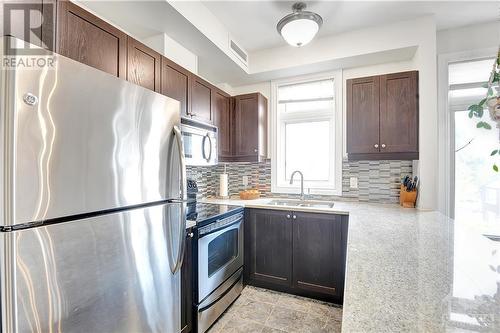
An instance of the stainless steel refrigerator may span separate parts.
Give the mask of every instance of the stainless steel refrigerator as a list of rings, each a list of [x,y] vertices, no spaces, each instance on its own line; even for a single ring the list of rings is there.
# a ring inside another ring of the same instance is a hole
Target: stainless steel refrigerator
[[[185,171],[180,124],[179,102],[61,56],[53,55],[53,66],[12,66],[1,69],[0,90],[0,186],[0,262],[1,332],[180,332],[180,267],[182,263],[185,229]],[[6,44],[20,42],[8,36],[0,39],[3,59]]]

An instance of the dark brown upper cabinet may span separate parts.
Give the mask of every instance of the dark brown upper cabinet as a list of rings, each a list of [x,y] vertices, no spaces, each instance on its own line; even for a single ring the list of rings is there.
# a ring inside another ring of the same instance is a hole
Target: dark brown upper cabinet
[[[57,0],[42,0],[42,18],[43,20],[41,26],[42,43],[40,46],[49,50],[54,51],[56,50],[57,36],[56,37],[57,9]]]
[[[127,35],[111,25],[93,15],[74,4],[68,1],[58,1],[57,36],[57,41],[56,52],[60,54],[118,77],[126,79],[127,59]]]
[[[158,92],[160,92],[161,55],[157,52],[137,41],[129,36],[128,38],[127,71],[127,80],[148,89]]]
[[[212,118],[212,86],[211,84],[195,75],[191,75],[192,83],[191,106],[190,115],[192,119],[201,121],[203,122],[212,123],[213,119]]]
[[[370,160],[393,159],[418,159],[418,72],[414,71],[404,72],[363,78],[359,78],[347,80],[347,148],[348,158],[352,160],[366,159]]]
[[[232,114],[230,102],[231,102],[229,95],[217,89],[212,91],[213,97],[213,102],[212,111],[214,123],[218,128],[218,134],[219,138],[218,143],[218,151],[219,161],[223,162],[226,161],[230,161],[232,156],[232,142],[231,138],[232,126]]]
[[[39,10],[33,19],[33,25],[42,22],[38,32],[47,42],[47,48],[72,59],[180,101],[181,105],[181,115],[206,123],[214,123],[219,129],[218,151],[220,162],[258,162],[267,158],[267,99],[259,93],[246,94],[233,97],[206,81],[127,35],[123,32],[70,1],[42,0],[34,0],[33,6]],[[18,25],[12,29],[17,37],[24,36],[22,22],[14,22]]]
[[[379,152],[379,122],[380,118],[379,107],[380,83],[380,77],[372,77],[353,79],[347,81],[347,130],[348,134],[347,143],[347,149],[349,154],[369,153]]]
[[[161,93],[177,100],[181,102],[181,115],[185,116],[189,115],[190,109],[190,95],[191,91],[190,86],[190,77],[191,73],[182,67],[170,60],[162,56],[161,85]]]
[[[233,146],[232,160],[236,162],[258,162],[264,160],[267,155],[267,99],[259,93],[254,93],[250,94],[246,94],[233,97],[233,104],[234,130],[232,134]]]
[[[388,153],[404,153],[415,154],[414,156],[418,159],[418,126],[419,122],[418,90],[418,72],[414,71],[391,74],[381,76],[380,81],[380,146],[381,152]]]

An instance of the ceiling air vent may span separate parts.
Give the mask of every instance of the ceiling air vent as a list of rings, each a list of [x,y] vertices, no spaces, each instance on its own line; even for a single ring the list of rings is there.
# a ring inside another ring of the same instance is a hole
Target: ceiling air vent
[[[248,54],[241,48],[231,39],[230,40],[230,47],[234,54],[246,65],[248,65]]]

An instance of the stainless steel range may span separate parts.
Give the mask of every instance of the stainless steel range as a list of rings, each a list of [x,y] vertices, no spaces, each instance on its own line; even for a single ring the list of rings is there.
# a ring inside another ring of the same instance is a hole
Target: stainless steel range
[[[243,207],[202,203],[195,201],[197,187],[193,181],[188,181],[188,211],[187,220],[196,220],[196,247],[194,260],[197,264],[195,271],[195,290],[194,301],[197,311],[197,332],[202,333],[208,329],[240,294],[243,288],[242,276],[243,272]]]

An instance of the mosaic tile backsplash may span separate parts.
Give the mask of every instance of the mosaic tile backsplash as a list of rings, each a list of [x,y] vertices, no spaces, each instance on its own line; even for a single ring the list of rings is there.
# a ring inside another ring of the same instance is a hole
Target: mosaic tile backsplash
[[[369,202],[395,203],[399,202],[400,179],[407,175],[412,175],[412,161],[351,161],[343,160],[342,198],[358,201]],[[277,196],[298,197],[298,195],[271,193],[271,165],[268,161],[264,163],[226,163],[229,180],[229,195],[236,195],[245,188],[242,181],[243,176],[248,176],[248,188],[258,188],[264,197]],[[188,166],[187,171],[187,176],[197,181],[199,190],[198,197],[214,197],[218,195],[219,183],[219,175],[224,172],[224,165],[206,167],[200,167]],[[350,189],[350,177],[358,177],[358,189]],[[314,195],[312,199],[334,199],[339,197]]]

